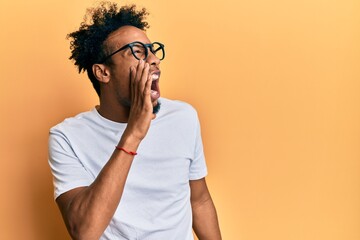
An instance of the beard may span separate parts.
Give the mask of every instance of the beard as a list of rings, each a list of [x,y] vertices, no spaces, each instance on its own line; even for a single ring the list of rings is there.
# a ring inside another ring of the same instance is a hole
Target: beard
[[[118,97],[118,102],[122,105],[129,108],[131,107],[131,101],[127,99],[123,98],[121,98],[118,94],[117,99]],[[157,114],[160,111],[161,105],[160,101],[158,100],[156,105],[154,106],[153,107],[153,114]]]
[[[161,104],[158,100],[157,104],[153,107],[153,114],[157,114],[159,112],[161,105]]]

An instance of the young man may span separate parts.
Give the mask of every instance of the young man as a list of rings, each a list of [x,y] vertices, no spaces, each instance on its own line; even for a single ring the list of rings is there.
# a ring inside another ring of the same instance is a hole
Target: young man
[[[186,240],[193,239],[192,227],[199,239],[221,239],[216,211],[205,182],[207,171],[203,151],[199,124],[196,112],[191,106],[179,101],[173,101],[160,97],[159,81],[161,73],[159,68],[160,62],[165,56],[164,45],[157,42],[151,43],[144,31],[149,25],[144,20],[147,14],[145,8],[139,11],[133,6],[126,6],[119,9],[116,4],[102,3],[99,7],[89,10],[91,23],[82,23],[80,29],[70,34],[72,54],[70,58],[74,60],[80,71],[86,71],[100,99],[100,105],[89,111],[67,119],[50,130],[49,147],[49,162],[54,178],[55,198],[72,239],[112,239]]]

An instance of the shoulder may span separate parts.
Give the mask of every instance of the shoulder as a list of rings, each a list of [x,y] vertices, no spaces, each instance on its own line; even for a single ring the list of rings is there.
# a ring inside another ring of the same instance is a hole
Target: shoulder
[[[162,111],[164,114],[176,112],[174,113],[181,113],[183,114],[197,116],[197,112],[195,108],[191,105],[188,103],[178,100],[172,100],[165,98],[161,98],[160,100],[161,108],[160,112]]]
[[[196,127],[199,123],[198,115],[196,110],[193,106],[188,103],[181,101],[177,100],[173,100],[162,98],[160,101],[161,106],[154,123],[160,123],[174,127],[177,129],[181,129],[185,128],[192,129]]]
[[[83,112],[73,117],[71,117],[67,118],[60,123],[54,126],[50,129],[50,134],[62,133],[65,134],[66,132],[70,132],[83,129],[93,121],[95,121],[93,111],[92,109],[91,111]]]

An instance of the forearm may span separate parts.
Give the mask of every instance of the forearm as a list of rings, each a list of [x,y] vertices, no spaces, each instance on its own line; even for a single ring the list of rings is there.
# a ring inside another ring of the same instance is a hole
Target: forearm
[[[62,211],[70,234],[74,239],[84,239],[88,240],[93,239],[98,239],[102,234],[108,225],[114,214],[120,201],[128,174],[134,157],[133,156],[122,151],[115,150],[107,163],[103,168],[93,183],[88,187],[82,189],[74,195],[64,211]],[[140,142],[121,140],[119,145],[135,152]]]
[[[193,228],[199,240],[221,240],[221,235],[217,215],[216,210],[212,200],[210,196],[206,200],[194,206],[193,207]]]

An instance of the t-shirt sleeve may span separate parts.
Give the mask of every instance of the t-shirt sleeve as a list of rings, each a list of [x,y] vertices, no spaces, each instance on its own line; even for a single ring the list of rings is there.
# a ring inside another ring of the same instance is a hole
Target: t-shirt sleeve
[[[49,143],[49,164],[53,175],[54,193],[54,197],[55,199],[62,194],[70,190],[78,187],[89,186],[94,180],[78,158],[72,148],[68,140],[65,135],[61,132],[57,130],[50,130]]]
[[[204,155],[202,139],[201,134],[201,129],[200,124],[198,118],[196,118],[196,127],[195,132],[196,130],[195,139],[194,152],[194,156],[190,166],[190,180],[197,180],[202,178],[206,176],[207,174],[207,168]]]

